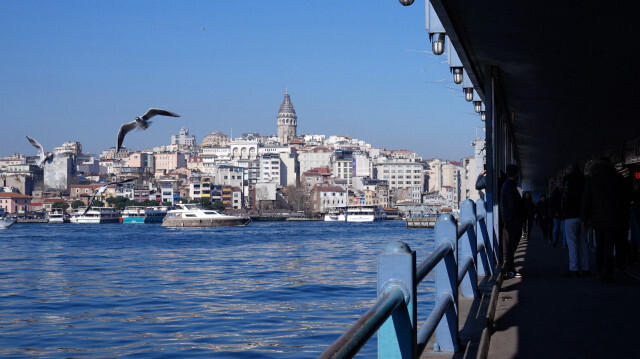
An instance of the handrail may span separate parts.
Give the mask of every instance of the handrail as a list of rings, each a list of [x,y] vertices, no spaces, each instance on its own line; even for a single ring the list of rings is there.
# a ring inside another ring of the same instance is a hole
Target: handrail
[[[346,332],[330,347],[318,358],[324,359],[327,358],[350,358],[355,355],[368,340],[379,328],[382,324],[400,304],[404,303],[404,294],[398,287],[382,295],[374,305],[360,318],[354,323],[350,329]]]
[[[463,296],[470,297],[477,295],[478,274],[492,273],[496,256],[495,249],[487,233],[487,214],[484,201],[480,199],[476,203],[467,199],[461,206],[461,219],[459,225],[451,215],[443,215],[438,218],[435,228],[435,250],[416,267],[415,254],[405,242],[392,242],[378,259],[378,301],[346,332],[323,353],[319,358],[348,358],[354,356],[372,335],[378,330],[378,358],[416,358],[423,352],[430,337],[435,333],[436,339],[433,350],[454,352],[458,350],[458,290],[459,286]],[[436,304],[419,331],[416,324],[417,312],[416,286],[435,268]]]

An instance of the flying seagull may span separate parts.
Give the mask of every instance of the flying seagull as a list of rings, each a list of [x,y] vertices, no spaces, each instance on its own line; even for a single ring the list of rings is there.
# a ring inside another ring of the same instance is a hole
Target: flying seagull
[[[120,184],[130,182],[136,179],[135,176],[134,178],[130,178],[125,180],[119,181],[109,182],[99,187],[93,195],[90,200],[87,207],[83,213],[83,217],[88,211],[91,207],[96,197],[104,192],[105,192],[109,185],[116,184]]]
[[[135,128],[139,130],[146,130],[151,123],[150,119],[155,116],[158,115],[176,117],[180,117],[180,116],[172,112],[160,109],[150,108],[145,114],[140,117],[136,117],[134,121],[124,124],[120,127],[117,139],[116,154],[120,149],[123,141],[126,134]]]
[[[51,162],[55,154],[51,153],[47,155],[46,156],[42,145],[38,142],[32,138],[28,136],[26,136],[28,140],[32,145],[38,149],[38,154],[39,158],[37,162],[37,165],[41,168],[45,167],[44,166],[45,162]]]

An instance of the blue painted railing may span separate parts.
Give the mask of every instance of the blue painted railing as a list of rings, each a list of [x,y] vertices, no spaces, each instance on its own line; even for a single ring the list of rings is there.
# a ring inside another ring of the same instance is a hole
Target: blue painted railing
[[[490,241],[487,230],[486,219],[487,215],[484,201],[480,198],[476,204],[470,200],[466,200],[461,208],[459,225],[453,216],[447,214],[439,217],[435,227],[435,249],[428,258],[416,266],[416,255],[406,243],[398,241],[388,244],[384,253],[378,257],[378,301],[356,323],[323,353],[320,358],[352,358],[374,334],[378,331],[378,358],[417,358],[424,350],[434,331],[436,335],[434,351],[458,352],[458,287],[464,297],[473,297],[477,296],[478,275],[492,274],[497,261],[495,241]],[[417,285],[435,268],[435,280],[436,300],[435,305],[422,327],[417,331]]]

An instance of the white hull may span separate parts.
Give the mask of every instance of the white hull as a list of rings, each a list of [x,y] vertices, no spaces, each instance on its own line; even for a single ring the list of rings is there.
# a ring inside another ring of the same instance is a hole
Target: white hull
[[[0,219],[0,229],[7,229],[13,225],[16,221],[16,219]]]
[[[365,222],[372,222],[386,219],[386,214],[378,208],[372,207],[365,207],[359,206],[355,207],[348,207],[346,218],[344,213],[340,213],[332,212],[326,214],[323,221],[332,222],[356,222],[360,223]]]
[[[345,221],[345,217],[344,214],[326,214],[324,218],[324,221],[331,222],[343,222]]]
[[[114,210],[110,208],[104,207],[99,207],[97,208],[91,208],[85,215],[77,214],[71,217],[70,221],[71,223],[88,224],[115,223],[119,223],[119,217],[118,213]],[[77,212],[80,213],[85,212],[82,210]]]

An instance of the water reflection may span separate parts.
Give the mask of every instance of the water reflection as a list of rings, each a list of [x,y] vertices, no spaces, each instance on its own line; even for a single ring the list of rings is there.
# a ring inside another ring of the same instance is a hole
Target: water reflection
[[[0,272],[0,336],[6,344],[1,346],[0,357],[76,355],[80,353],[108,357],[127,355],[186,357],[316,357],[375,302],[376,260],[389,241],[402,239],[418,252],[418,262],[432,249],[432,231],[407,230],[401,222],[385,222],[374,226],[369,224],[348,226],[322,223],[252,223],[249,227],[225,229],[166,229],[159,226],[110,226],[118,231],[105,231],[102,226],[82,225],[49,226],[45,225],[24,225],[3,233],[0,242],[0,259],[4,265]],[[419,287],[419,313],[430,305],[424,298],[430,298],[433,279]],[[374,341],[361,350],[365,356],[372,356],[376,349]]]

